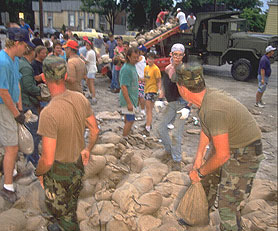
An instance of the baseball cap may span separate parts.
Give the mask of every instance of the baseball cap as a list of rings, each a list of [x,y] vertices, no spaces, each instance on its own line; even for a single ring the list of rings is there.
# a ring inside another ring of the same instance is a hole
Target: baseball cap
[[[268,52],[273,51],[277,49],[275,48],[270,45],[271,46],[267,46],[266,49],[266,53],[270,53]]]
[[[114,39],[119,40],[117,39],[123,40],[123,37],[119,35],[120,36],[118,36]]]
[[[98,35],[102,40],[103,38],[103,34],[102,33],[98,33]]]
[[[84,39],[83,37],[83,40],[91,45],[92,45],[92,43],[88,38]]]
[[[16,28],[12,27],[14,28],[8,28],[8,32],[7,37],[11,40],[16,41],[20,41],[24,42],[29,46],[33,48],[37,47],[30,41],[29,34],[29,32],[25,29],[20,28]]]
[[[44,75],[47,80],[57,80],[64,79],[67,72],[66,62],[63,58],[56,56],[48,56],[43,62],[43,71]]]
[[[78,46],[79,46],[77,42],[73,40],[68,40],[67,43],[62,47],[64,48],[69,47],[73,49],[78,50]]]
[[[192,62],[194,63],[183,63],[178,66],[177,65],[175,76],[176,83],[181,86],[185,86],[189,91],[196,93],[201,92],[205,87],[205,81],[203,75],[203,69],[202,65],[196,62]]]
[[[177,11],[181,11],[181,8],[177,8]]]
[[[171,53],[172,52],[178,51],[185,52],[185,49],[183,45],[179,43],[177,43],[173,45],[171,49]]]
[[[82,39],[84,40],[88,40],[88,36],[83,36]]]
[[[143,45],[139,45],[141,46],[138,46],[138,48],[141,52],[142,51],[146,53],[147,52],[147,48]]]

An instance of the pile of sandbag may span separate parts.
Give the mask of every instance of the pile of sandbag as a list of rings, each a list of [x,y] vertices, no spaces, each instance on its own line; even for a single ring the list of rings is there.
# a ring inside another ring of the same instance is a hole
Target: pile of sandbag
[[[136,37],[136,39],[134,41],[130,42],[130,45],[134,47],[138,47],[138,45],[144,44],[148,41],[152,39],[160,34],[177,26],[176,22],[175,22],[172,20],[171,20],[164,25],[164,23],[155,29],[151,30],[150,31],[140,35]]]
[[[177,171],[171,171],[170,162],[170,155],[168,162],[161,160],[160,152],[164,152],[160,143],[155,137],[144,137],[138,133],[133,133],[126,139],[121,139],[121,130],[117,131],[113,130],[101,134],[91,153],[90,160],[85,169],[85,174],[83,180],[83,187],[78,202],[77,215],[81,231],[97,231],[101,230],[112,231],[118,230],[125,231],[183,231],[189,229],[179,224],[178,219],[184,216],[183,201],[191,184],[188,173],[192,167],[194,159],[183,152],[182,157],[184,164],[181,172]],[[23,195],[21,189],[27,185],[18,185],[17,189],[22,197],[13,205],[13,209],[7,210],[8,206],[2,197],[0,197],[0,224],[1,230],[33,230],[44,231],[48,222],[44,216],[46,209],[43,203],[44,199],[44,193],[38,181],[32,183]],[[249,230],[259,230],[272,231],[277,230],[277,184],[269,181],[255,179],[250,197],[242,205],[242,226]],[[217,230],[220,222],[218,210],[210,214],[210,224],[211,230]],[[111,121],[104,120],[103,124],[108,123],[112,128]],[[207,230],[207,228],[195,229],[193,230]]]
[[[99,139],[100,143],[94,147],[89,163],[85,168],[84,183],[84,187],[80,195],[77,214],[81,230],[90,230],[94,231],[102,229],[103,230],[122,230],[146,231],[155,229],[167,231],[170,226],[174,231],[185,230],[178,223],[174,213],[180,199],[188,187],[190,183],[187,173],[179,172],[171,172],[168,166],[157,159],[152,157],[153,153],[151,143],[159,142],[153,138],[145,138],[138,134],[132,134],[127,141],[123,141],[118,134],[111,132],[105,132]],[[141,148],[144,144],[146,150],[136,149],[139,145]]]

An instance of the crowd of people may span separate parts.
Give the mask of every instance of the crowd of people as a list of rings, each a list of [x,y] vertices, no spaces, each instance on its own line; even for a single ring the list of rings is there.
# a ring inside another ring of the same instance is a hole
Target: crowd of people
[[[172,171],[181,171],[181,148],[185,123],[190,113],[192,104],[197,105],[202,130],[193,168],[189,175],[193,184],[200,181],[204,186],[211,209],[218,194],[219,211],[221,219],[221,230],[240,230],[240,202],[249,195],[253,179],[258,169],[262,152],[261,133],[256,121],[242,104],[223,92],[206,87],[201,65],[198,63],[198,74],[192,74],[191,64],[184,64],[185,49],[183,44],[177,43],[172,46],[170,54],[171,62],[162,74],[155,63],[156,56],[142,44],[133,48],[118,35],[115,39],[113,34],[109,34],[109,40],[105,44],[101,35],[94,42],[83,36],[83,47],[68,33],[58,39],[53,37],[50,45],[40,43],[37,33],[31,43],[29,37],[31,31],[27,28],[9,28],[5,49],[0,52],[0,142],[4,147],[5,152],[3,164],[4,176],[4,184],[0,194],[5,199],[13,203],[18,199],[13,183],[16,176],[24,176],[31,173],[18,173],[14,166],[18,152],[18,124],[25,124],[25,111],[30,110],[39,117],[38,121],[26,124],[34,139],[34,152],[30,155],[26,155],[26,161],[32,163],[36,169],[34,174],[38,177],[46,193],[45,201],[49,212],[57,222],[49,225],[48,230],[79,230],[76,214],[78,196],[82,188],[82,177],[84,173],[84,166],[89,162],[90,152],[98,137],[99,129],[92,108],[97,102],[94,82],[98,71],[97,64],[101,51],[104,47],[112,60],[111,66],[112,78],[109,91],[119,94],[120,109],[124,117],[123,140],[127,141],[138,112],[146,119],[142,134],[149,136],[152,128],[153,108],[159,110],[164,107],[158,127],[158,133],[164,147],[164,155],[173,160]],[[271,72],[267,58],[272,55],[274,48],[268,47],[259,68],[259,88],[256,105],[261,105],[261,98]],[[186,21],[184,13],[177,9],[181,31],[189,29],[194,23],[196,19],[192,13]],[[157,24],[164,24],[165,16],[170,12],[166,11],[159,14]],[[85,126],[90,130],[89,143],[85,144],[84,138]],[[46,87],[51,97],[44,100],[41,93]],[[168,124],[174,124],[173,136],[169,137]],[[87,83],[90,94],[86,99],[83,93]],[[39,156],[38,145],[42,141],[42,152]],[[207,145],[212,152],[206,156]]]

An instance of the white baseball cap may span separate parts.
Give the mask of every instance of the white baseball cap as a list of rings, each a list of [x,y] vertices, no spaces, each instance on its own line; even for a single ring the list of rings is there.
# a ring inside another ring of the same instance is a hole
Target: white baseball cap
[[[177,8],[177,11],[181,11],[181,8]]]
[[[266,53],[268,53],[277,49],[275,48],[270,45],[271,46],[267,46],[266,49]]]
[[[173,45],[171,49],[171,52],[180,51],[181,52],[185,52],[185,50],[184,45],[180,44],[181,43],[177,43]]]

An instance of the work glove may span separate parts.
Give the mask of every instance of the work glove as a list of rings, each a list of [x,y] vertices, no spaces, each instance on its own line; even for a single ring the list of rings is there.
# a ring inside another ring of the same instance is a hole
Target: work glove
[[[190,111],[190,109],[186,108],[182,108],[181,110],[177,111],[177,114],[181,114],[180,119],[182,119],[183,120],[188,118]]]
[[[23,111],[20,111],[20,114],[16,117],[15,118],[15,119],[18,123],[23,125],[25,122],[25,116]]]
[[[154,104],[156,112],[160,112],[158,111],[163,108],[165,105],[163,101],[157,100],[159,101],[155,101],[155,106]]]

